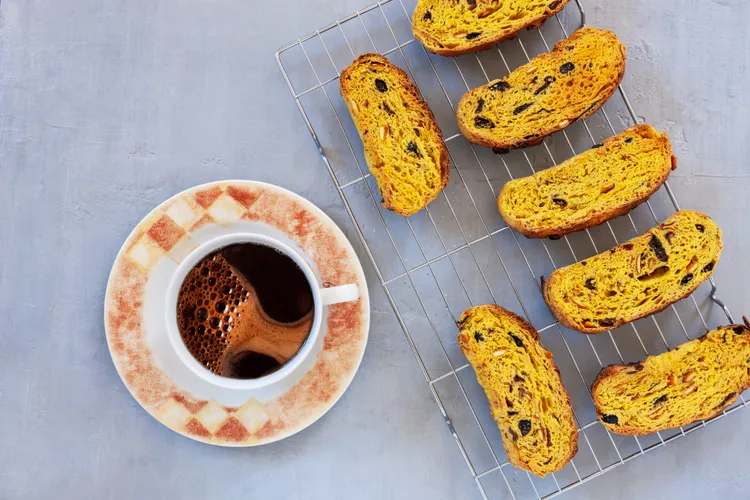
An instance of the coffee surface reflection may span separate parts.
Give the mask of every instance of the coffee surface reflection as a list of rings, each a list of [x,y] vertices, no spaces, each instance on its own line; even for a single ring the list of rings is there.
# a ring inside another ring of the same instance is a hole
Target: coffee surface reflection
[[[291,258],[272,248],[258,243],[238,243],[220,249],[206,256],[191,269],[182,284],[178,295],[177,318],[180,335],[193,357],[210,370],[220,376],[242,379],[254,379],[273,373],[295,356],[312,329],[314,307],[312,290],[304,273]]]

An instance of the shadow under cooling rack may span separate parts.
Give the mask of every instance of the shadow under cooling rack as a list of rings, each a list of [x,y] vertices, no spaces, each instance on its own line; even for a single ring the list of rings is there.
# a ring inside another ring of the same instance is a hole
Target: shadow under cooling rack
[[[583,9],[577,0],[540,28],[520,33],[519,37],[481,53],[449,58],[430,54],[412,37],[410,17],[414,0],[383,0],[294,41],[276,52],[278,63],[297,106],[332,177],[441,412],[445,418],[483,498],[547,498],[559,494],[711,422],[634,438],[610,433],[597,421],[589,387],[599,370],[608,364],[633,362],[661,353],[732,318],[712,292],[713,281],[704,284],[690,297],[657,314],[601,335],[582,335],[556,323],[542,299],[538,279],[557,268],[589,257],[639,235],[680,208],[668,184],[630,214],[555,241],[526,239],[509,229],[497,212],[495,197],[504,183],[556,164],[641,121],[621,88],[597,113],[546,139],[541,145],[500,155],[468,143],[458,131],[454,108],[465,91],[502,77],[578,29],[584,21]],[[468,306],[494,302],[525,317],[540,333],[543,345],[552,352],[570,396],[579,430],[579,453],[567,466],[543,479],[510,466],[485,396],[456,341],[456,320]],[[357,55],[367,52],[380,52],[408,73],[430,106],[445,137],[451,160],[451,184],[424,210],[405,219],[383,208],[375,181],[368,172],[359,136],[339,92],[339,74]],[[746,405],[744,398],[712,421]]]

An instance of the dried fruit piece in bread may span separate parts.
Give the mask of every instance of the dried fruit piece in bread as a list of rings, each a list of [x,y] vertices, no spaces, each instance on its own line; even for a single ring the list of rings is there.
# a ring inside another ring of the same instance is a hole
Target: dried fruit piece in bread
[[[628,365],[611,365],[601,370],[592,386],[592,394],[599,419],[607,429],[615,433],[631,435],[642,435],[687,425],[693,422],[713,417],[736,401],[741,392],[750,387],[750,325],[745,317],[745,324],[720,327],[697,339],[685,343],[657,356],[649,357],[644,361]]]
[[[489,401],[493,418],[497,421],[508,458],[511,464],[542,476],[560,469],[573,458],[577,450],[577,430],[568,394],[562,384],[558,370],[552,359],[552,354],[541,346],[537,331],[520,317],[493,304],[474,307],[464,312],[459,321],[458,343],[462,351],[472,365]]]
[[[490,0],[418,0],[412,18],[412,28],[415,36],[429,51],[446,56],[454,56],[487,49],[500,42],[515,37],[521,29],[541,26],[545,20],[562,10],[570,0],[528,0],[517,2]]]
[[[553,314],[564,326],[585,333],[597,333],[612,329],[662,310],[677,301],[687,297],[704,281],[711,276],[722,250],[721,230],[706,214],[682,209],[659,225],[619,246],[591,258],[557,270],[551,274],[542,287],[544,298]]]
[[[563,129],[576,120],[587,117],[596,112],[616,90],[624,74],[626,50],[612,32],[584,26],[567,39],[557,43],[552,51],[538,56],[512,72],[505,78],[472,90],[463,96],[458,106],[457,119],[461,132],[472,143],[503,150],[540,144],[544,137]]]
[[[510,227],[529,238],[539,238],[564,235],[600,224],[617,216],[625,214],[638,205],[646,201],[664,183],[676,164],[667,135],[656,131],[650,125],[637,125],[558,165],[541,171],[531,176],[510,181],[505,184],[498,197],[498,208],[503,218]]]
[[[376,180],[386,208],[404,216],[410,215],[424,208],[449,182],[449,157],[442,136],[431,111],[406,73],[384,57],[377,54],[364,54],[355,59],[353,63],[342,71],[340,79],[340,92],[350,112],[363,144],[366,161],[373,176]]]

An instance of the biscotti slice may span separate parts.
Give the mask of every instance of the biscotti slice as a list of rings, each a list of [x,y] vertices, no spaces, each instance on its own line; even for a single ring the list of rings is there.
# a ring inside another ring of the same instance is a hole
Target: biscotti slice
[[[696,421],[711,418],[736,401],[741,392],[750,387],[750,325],[745,317],[745,325],[731,325],[712,330],[702,337],[685,343],[670,351],[634,364],[608,366],[599,373],[592,386],[592,394],[599,419],[607,429],[618,434],[639,435],[648,434],[667,429],[684,426]]]
[[[544,137],[563,129],[571,123],[595,113],[615,91],[624,75],[626,50],[612,32],[584,26],[567,39],[557,43],[551,52],[542,54],[512,72],[506,77],[470,91],[462,97],[458,107],[457,118],[461,132],[472,143],[503,150],[539,144]]]
[[[415,37],[431,52],[447,56],[452,56],[484,50],[499,42],[512,38],[522,29],[539,26],[547,19],[563,9],[569,0],[524,0],[515,2],[490,0],[418,0],[412,18],[412,26]]]
[[[511,228],[530,238],[539,238],[562,235],[594,226],[625,213],[646,200],[662,185],[676,165],[667,135],[658,132],[648,125],[637,125],[619,134],[606,140],[601,144],[554,167],[543,170],[531,176],[510,181],[505,184],[498,197],[498,208],[503,218]]]
[[[496,305],[483,305],[468,309],[459,320],[458,344],[475,371],[478,381],[485,391],[489,401],[493,418],[497,421],[508,458],[511,464],[542,476],[560,469],[573,458],[577,450],[577,430],[568,394],[562,384],[558,370],[552,359],[552,354],[541,346],[538,333],[520,317]]]
[[[350,112],[363,144],[365,157],[371,173],[377,182],[385,207],[401,215],[408,216],[420,210],[437,197],[440,191],[449,183],[449,159],[442,135],[431,111],[406,73],[384,57],[376,54],[364,54],[355,59],[353,63],[342,71],[340,79],[340,92]]]
[[[688,296],[704,281],[711,276],[722,250],[721,231],[709,217],[699,212],[682,210],[642,235],[603,253],[553,272],[543,284],[543,295],[551,311],[564,326],[585,333],[597,333],[612,329],[662,310],[671,304]]]

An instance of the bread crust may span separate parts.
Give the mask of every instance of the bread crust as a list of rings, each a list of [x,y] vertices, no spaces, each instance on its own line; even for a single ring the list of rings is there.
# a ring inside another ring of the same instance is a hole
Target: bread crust
[[[469,315],[475,311],[481,309],[485,309],[490,311],[496,316],[504,316],[509,317],[516,321],[521,325],[525,332],[531,336],[535,341],[540,342],[540,337],[538,333],[525,319],[513,312],[505,309],[495,304],[483,304],[485,305],[474,306],[466,310],[461,316],[462,317]],[[464,346],[468,348],[468,343]]]
[[[726,408],[736,402],[742,392],[750,388],[750,379],[744,384],[739,387],[734,397],[727,398],[724,403],[717,408],[700,415],[694,420],[690,422],[679,423],[678,425],[662,425],[647,429],[641,429],[625,425],[616,425],[604,423],[601,419],[600,403],[597,389],[602,382],[609,377],[617,375],[625,370],[644,366],[642,361],[631,363],[625,365],[619,364],[610,365],[602,369],[597,375],[591,386],[592,397],[597,413],[597,417],[605,428],[614,433],[634,436],[645,435],[690,424],[698,421],[712,418],[720,414]],[[743,317],[745,324],[735,324],[716,327],[720,329],[739,327],[750,328],[750,323],[746,317]],[[710,332],[707,333],[695,340],[703,341]]]
[[[528,23],[521,25],[514,31],[503,33],[499,33],[492,37],[464,45],[460,48],[455,48],[441,47],[442,44],[433,36],[419,26],[419,20],[417,15],[412,16],[412,28],[414,35],[427,50],[433,53],[445,56],[456,56],[483,51],[488,49],[499,43],[516,38],[523,29],[532,29],[541,27],[545,21],[559,12],[565,7],[570,0],[560,0],[558,5],[553,9],[548,9],[536,16],[530,18]],[[419,4],[415,9],[415,13],[420,11]]]
[[[480,309],[484,309],[490,311],[493,315],[501,317],[504,316],[510,318],[519,324],[524,332],[528,337],[541,344],[538,332],[527,322],[522,317],[495,304],[484,304],[486,305],[475,306],[468,309],[461,315],[462,319],[467,316]],[[527,462],[523,461],[520,454],[515,446],[505,446],[505,441],[503,437],[504,447],[510,463],[516,467],[538,474],[539,473],[531,469]],[[569,410],[570,421],[573,422],[575,428],[575,420],[569,395],[561,380],[559,369],[552,358],[550,362],[554,369],[556,380],[566,398],[565,405]],[[571,450],[567,458],[563,461],[563,465],[569,463],[577,453],[578,449],[578,443],[576,438],[571,442]],[[464,354],[470,349],[467,338],[460,333],[457,338],[459,346]],[[577,427],[575,433],[577,439]]]
[[[444,141],[442,132],[435,121],[434,115],[405,71],[389,61],[385,56],[373,53],[366,53],[359,56],[341,72],[340,81],[340,92],[357,128],[361,135],[357,115],[351,107],[352,98],[350,93],[345,87],[344,82],[347,77],[358,65],[367,64],[372,61],[385,65],[389,71],[395,73],[402,84],[401,89],[413,99],[414,103],[428,116],[425,124],[434,133],[438,140],[436,146],[440,151],[440,169],[441,185],[437,192],[438,193],[448,185],[450,176],[450,164],[448,151]],[[393,204],[391,199],[384,197],[382,202],[385,208],[403,216],[411,215],[417,211],[404,210]],[[370,149],[369,144],[372,138],[362,138],[363,145],[366,152]],[[372,169],[377,167],[368,163],[368,167]],[[421,209],[435,198],[424,203]]]
[[[625,215],[642,203],[646,202],[662,185],[677,166],[677,159],[672,153],[670,159],[671,168],[665,169],[664,173],[650,191],[624,205],[594,214],[587,220],[576,223],[570,223],[559,227],[536,231],[527,229],[519,221],[503,210],[500,201],[503,196],[507,183],[502,187],[498,195],[497,202],[498,209],[505,222],[515,231],[529,238],[544,238],[552,236],[561,236],[593,227],[619,216]],[[663,133],[659,140],[671,152],[671,148],[667,135]],[[649,127],[642,124],[634,127],[635,131],[641,131]],[[615,139],[616,135],[603,141],[603,146]]]
[[[589,328],[578,325],[571,321],[562,309],[557,306],[555,302],[551,301],[548,294],[549,289],[554,285],[560,274],[565,268],[560,268],[552,273],[548,278],[542,277],[542,295],[548,307],[560,324],[569,329],[588,334],[596,334],[613,330],[619,327],[665,310],[673,304],[690,296],[710,275],[703,280],[694,280],[689,284],[684,286],[683,293],[673,300],[657,307],[655,307],[641,314],[625,320],[620,317],[616,318],[612,326],[598,326]],[[719,239],[719,252],[723,247],[723,243]],[[635,238],[641,237],[649,233],[648,230]],[[614,248],[620,248],[629,243],[626,242]]]
[[[623,65],[616,79],[612,81],[586,111],[577,116],[570,116],[553,126],[538,130],[538,136],[530,139],[517,138],[504,142],[498,139],[482,137],[466,127],[460,116],[461,102],[457,108],[457,121],[460,132],[471,143],[495,149],[507,150],[531,147],[539,144],[548,136],[564,129],[574,122],[587,118],[599,110],[618,88],[625,74],[626,47],[620,44],[615,35],[609,31],[601,30],[604,36],[614,39],[618,44],[622,53]],[[462,97],[461,101],[470,99],[477,93],[482,91],[488,84],[469,91]],[[560,50],[563,44],[573,39],[580,30],[568,39],[564,39],[558,42],[548,54]],[[564,121],[568,122],[563,126],[559,125]],[[536,58],[529,61],[533,62]]]

